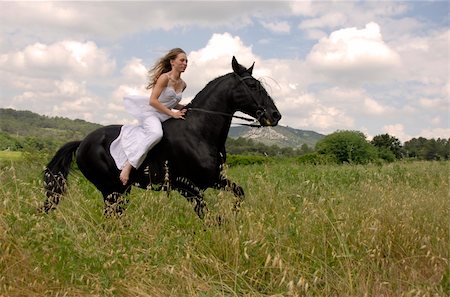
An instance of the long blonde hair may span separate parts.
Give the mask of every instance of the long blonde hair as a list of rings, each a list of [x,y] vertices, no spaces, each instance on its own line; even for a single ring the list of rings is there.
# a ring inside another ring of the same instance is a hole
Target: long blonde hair
[[[170,61],[176,58],[180,53],[186,54],[185,51],[180,48],[173,48],[164,56],[158,60],[155,64],[148,72],[149,82],[146,88],[146,89],[150,89],[153,88],[157,81],[160,76],[164,73],[171,71],[172,67]]]

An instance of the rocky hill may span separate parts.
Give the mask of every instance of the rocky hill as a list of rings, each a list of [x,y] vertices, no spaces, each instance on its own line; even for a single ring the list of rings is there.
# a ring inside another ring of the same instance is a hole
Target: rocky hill
[[[230,128],[229,137],[234,138],[240,138],[250,139],[268,145],[276,145],[280,147],[286,147],[299,148],[305,144],[314,149],[315,144],[321,139],[325,137],[325,135],[312,131],[296,129],[284,126],[267,127],[256,128],[244,126],[234,126]]]

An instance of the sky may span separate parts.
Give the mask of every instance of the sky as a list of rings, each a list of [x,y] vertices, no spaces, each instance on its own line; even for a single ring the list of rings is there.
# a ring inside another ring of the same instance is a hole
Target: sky
[[[368,138],[387,133],[404,142],[416,137],[435,138],[449,138],[449,42],[449,3],[445,1],[136,1],[62,1],[52,2],[30,1],[0,2],[0,107],[31,111],[44,115],[80,119],[105,125],[133,123],[134,119],[124,108],[122,99],[127,93],[150,95],[146,89],[148,69],[171,48],[182,47],[188,55],[188,67],[182,77],[188,85],[181,103],[187,103],[210,81],[231,71],[231,58],[235,55],[240,64],[249,67],[255,61],[254,77],[262,81],[282,115],[280,125],[327,134],[340,130],[362,131]]]

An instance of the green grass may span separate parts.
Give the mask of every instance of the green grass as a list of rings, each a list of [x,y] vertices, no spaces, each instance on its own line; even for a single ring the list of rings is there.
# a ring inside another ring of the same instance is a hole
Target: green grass
[[[23,153],[18,151],[0,151],[0,162],[4,162],[17,161],[21,159],[23,155]]]
[[[57,210],[47,215],[38,214],[34,211],[44,200],[41,178],[42,160],[34,162],[19,163],[1,168],[0,176],[0,296],[273,296],[445,296],[448,292],[448,226],[449,162],[427,162],[397,163],[381,166],[369,165],[365,166],[299,165],[291,160],[230,168],[225,173],[246,189],[246,198],[236,219],[231,210],[234,200],[230,193],[208,190],[205,195],[213,218],[219,214],[226,220],[222,226],[208,225],[197,218],[190,204],[176,192],[169,194],[133,189],[126,215],[117,220],[103,217],[103,204],[100,193],[75,170],[69,177],[69,190]]]

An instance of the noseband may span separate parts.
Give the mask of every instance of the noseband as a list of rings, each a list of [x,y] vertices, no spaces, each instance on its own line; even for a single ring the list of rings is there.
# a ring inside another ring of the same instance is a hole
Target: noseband
[[[248,96],[250,96],[254,102],[257,107],[256,116],[257,116],[256,119],[258,122],[262,116],[266,113],[266,109],[259,104],[254,95],[245,82],[245,80],[250,79],[255,79],[250,75],[249,75],[242,77],[238,76],[240,75],[235,74],[244,87],[244,89]]]

